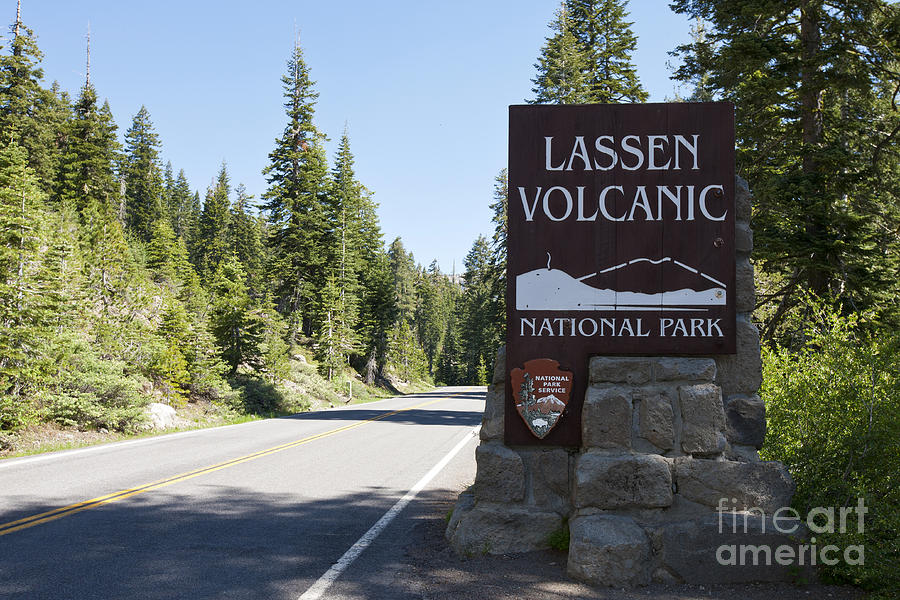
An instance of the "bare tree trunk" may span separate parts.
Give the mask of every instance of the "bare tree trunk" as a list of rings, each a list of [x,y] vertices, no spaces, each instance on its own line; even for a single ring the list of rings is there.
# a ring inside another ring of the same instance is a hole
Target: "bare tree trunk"
[[[367,385],[372,385],[375,381],[377,368],[376,357],[376,352],[374,348],[370,354],[366,363],[365,370],[365,378],[364,380]]]
[[[17,313],[21,314],[23,298],[24,261],[25,262],[24,250],[26,231],[25,223],[26,215],[26,198],[25,183],[27,174],[23,167],[22,191],[21,200],[21,219],[19,245],[19,251],[17,272],[16,293],[16,309]]]
[[[820,16],[817,9],[815,0],[803,0],[801,4],[800,31],[802,54],[800,92],[801,98],[801,119],[803,150],[802,171],[808,184],[805,191],[807,202],[818,193],[808,183],[816,180],[820,170],[820,165],[816,157],[810,154],[821,144],[823,131],[822,110],[822,85],[818,75],[818,56],[821,46]],[[814,293],[821,294],[826,291],[828,280],[826,271],[815,263],[826,260],[814,250],[811,259],[807,280]],[[807,216],[806,230],[813,243],[822,234],[820,221],[828,216],[818,211],[809,210]]]

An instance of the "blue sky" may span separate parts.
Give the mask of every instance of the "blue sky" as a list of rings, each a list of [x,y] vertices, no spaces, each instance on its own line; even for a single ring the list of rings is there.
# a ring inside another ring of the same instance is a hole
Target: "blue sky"
[[[359,180],[374,191],[386,243],[399,235],[421,265],[437,259],[443,271],[462,270],[462,261],[478,234],[491,234],[490,211],[494,178],[506,163],[507,107],[530,98],[535,63],[558,4],[557,0],[353,1],[195,1],[23,0],[22,19],[37,34],[47,81],[56,80],[75,97],[85,78],[85,36],[90,23],[92,45],[91,77],[100,97],[108,99],[122,134],[141,105],[146,105],[161,139],[163,159],[184,170],[193,188],[203,193],[225,159],[234,185],[242,183],[258,198],[267,188],[261,171],[285,123],[280,82],[297,30],[319,97],[315,124],[329,136],[329,159],[347,122]],[[674,85],[669,79],[667,52],[689,38],[689,21],[670,12],[667,0],[632,0],[629,7],[639,45],[634,60],[652,102],[674,96]],[[0,0],[0,23],[14,22],[16,0]]]

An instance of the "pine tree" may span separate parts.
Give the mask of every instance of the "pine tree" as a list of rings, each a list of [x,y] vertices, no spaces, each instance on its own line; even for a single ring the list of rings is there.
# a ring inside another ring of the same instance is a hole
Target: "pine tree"
[[[260,346],[261,356],[261,363],[260,370],[268,381],[274,386],[281,380],[288,378],[290,374],[290,348],[284,340],[286,333],[286,325],[278,312],[274,309],[271,297],[267,294],[261,301],[258,311],[263,328],[263,338]]]
[[[415,318],[417,335],[428,359],[429,370],[434,373],[437,369],[438,363],[444,345],[444,338],[452,313],[454,302],[454,285],[439,269],[437,261],[433,261],[426,272],[419,277],[417,284],[417,293],[418,301]]]
[[[252,289],[260,289],[264,288],[263,257],[263,241],[258,220],[248,213],[251,206],[252,196],[248,195],[244,186],[240,183],[236,190],[236,198],[231,207],[228,222],[228,246],[242,264],[247,274],[248,286]]]
[[[0,54],[0,148],[14,141],[26,150],[28,164],[46,195],[52,194],[61,156],[60,132],[68,110],[64,97],[42,87],[43,71],[40,66],[43,56],[37,45],[33,31],[23,24],[18,10],[16,20],[11,28],[13,36],[11,41],[9,54]]]
[[[490,246],[490,302],[491,324],[494,329],[494,338],[501,341],[506,339],[507,236],[508,230],[508,172],[504,168],[495,179],[494,201],[490,206],[494,228]]]
[[[410,326],[406,321],[400,320],[391,330],[388,335],[388,355],[387,359],[388,365],[403,381],[423,380],[426,376],[427,370],[427,359]]]
[[[163,313],[158,333],[161,340],[160,347],[151,360],[151,369],[158,379],[158,387],[162,389],[169,404],[179,404],[183,402],[188,391],[191,379],[188,363],[181,348],[187,345],[186,333],[190,331],[190,321],[187,313],[181,303],[176,300],[171,300]],[[167,227],[168,223],[159,220],[157,223]]]
[[[171,161],[167,161],[163,173],[163,203],[166,208],[166,212],[174,221],[173,210],[173,199],[175,183],[174,169],[172,165]]]
[[[639,82],[632,59],[638,41],[631,29],[632,22],[627,22],[627,0],[566,0],[572,22],[572,31],[585,57],[586,64],[584,73],[590,93],[590,103],[644,102],[648,95]]]
[[[208,190],[201,215],[199,219],[197,238],[195,244],[196,257],[195,262],[199,271],[205,278],[209,279],[232,252],[230,248],[229,239],[230,182],[226,165],[223,161],[217,177],[215,185]]]
[[[331,262],[338,267],[338,282],[345,300],[344,305],[348,312],[344,321],[351,323],[359,341],[357,349],[365,354],[367,379],[371,384],[378,364],[383,362],[386,340],[385,334],[392,324],[392,294],[387,277],[383,238],[377,215],[377,206],[370,191],[355,178],[354,158],[350,148],[349,136],[346,126],[338,149],[333,170],[329,207],[329,220],[331,224],[333,255]]]
[[[78,216],[69,207],[63,206],[57,211],[49,211],[42,217],[43,233],[40,242],[42,250],[38,267],[34,274],[31,285],[34,309],[45,329],[44,341],[50,343],[67,328],[79,326],[80,317],[85,308],[84,280],[82,275],[83,261],[79,246],[80,229]]]
[[[415,283],[416,279],[416,264],[412,252],[407,252],[398,236],[391,244],[387,252],[393,281],[393,288],[395,319],[400,321],[409,322],[414,318],[416,303]]]
[[[465,259],[464,290],[461,300],[462,308],[461,337],[466,380],[473,383],[477,381],[477,368],[480,360],[487,364],[491,361],[500,343],[499,330],[495,314],[496,309],[493,302],[491,277],[492,273],[490,247],[485,237],[479,235]]]
[[[176,250],[177,240],[174,230],[166,219],[159,219],[153,224],[150,242],[147,245],[146,251],[147,257],[147,267],[153,272],[155,280],[159,283],[165,283],[175,287],[178,280]]]
[[[436,374],[437,380],[447,385],[457,385],[465,383],[465,366],[463,356],[463,347],[461,339],[461,324],[464,317],[462,301],[455,299],[443,338],[443,345],[441,354],[438,362]]]
[[[382,373],[387,360],[388,340],[387,334],[394,322],[396,311],[393,278],[387,254],[383,250],[364,262],[365,267],[363,274],[365,297],[360,314],[360,331],[366,351],[366,359],[364,367],[364,383],[373,384],[378,374]]]
[[[344,350],[345,358],[359,350],[359,340],[356,332],[359,322],[359,310],[361,290],[360,281],[364,269],[363,262],[367,250],[366,241],[363,186],[356,180],[353,167],[354,159],[350,149],[348,132],[345,127],[338,149],[332,174],[331,189],[328,196],[328,211],[330,256],[329,260],[335,275],[338,294],[337,302],[331,305],[340,312],[334,315],[335,320],[341,324],[341,336],[340,345]]]
[[[237,258],[232,255],[220,264],[215,273],[212,284],[212,290],[214,297],[211,313],[212,331],[221,350],[222,357],[230,369],[231,376],[236,374],[239,366],[246,363],[254,367],[258,366],[261,353],[260,346],[263,336],[263,325],[253,312],[252,301],[245,283],[246,276]]]
[[[564,0],[551,26],[555,33],[547,40],[537,64],[537,75],[534,81],[535,103],[601,103],[644,102],[648,96],[639,81],[631,57],[636,48],[637,39],[631,29],[632,23],[627,22],[627,0]]]
[[[325,205],[328,188],[327,163],[322,145],[324,137],[313,124],[315,102],[317,97],[301,48],[297,43],[288,64],[288,73],[282,78],[288,123],[269,156],[269,164],[264,170],[269,186],[263,197],[266,202],[263,208],[268,212],[271,231],[269,242],[272,252],[271,276],[274,280],[279,310],[292,316],[292,336],[297,333],[296,324],[302,324],[306,333],[315,330],[313,319],[318,291],[324,285],[327,257],[323,249],[326,232]]]
[[[882,0],[855,0],[741,4],[733,0],[679,0],[673,3],[674,10],[710,24],[705,36],[677,49],[684,62],[675,75],[680,81],[704,85],[719,98],[736,103],[737,166],[755,194],[754,221],[756,267],[760,269],[760,317],[765,321],[764,336],[774,338],[805,292],[836,297],[850,310],[875,309],[883,318],[896,319],[897,268],[896,233],[900,225],[896,199],[900,193],[900,158],[896,141],[900,127],[900,114],[896,109],[896,83],[900,78],[897,35],[900,7]]]
[[[102,305],[103,313],[107,312],[117,299],[125,294],[135,269],[131,251],[125,238],[123,226],[117,217],[113,207],[94,199],[90,199],[82,211],[81,243],[84,262],[86,285],[92,290],[92,294]]]
[[[194,241],[197,231],[199,216],[199,209],[194,215],[194,195],[191,190],[183,169],[181,169],[175,179],[169,197],[169,211],[174,231],[188,246]]]
[[[327,280],[320,293],[320,310],[319,327],[316,337],[316,358],[319,363],[320,372],[331,381],[341,370],[345,362],[342,350],[342,334],[343,324],[340,320],[342,310],[340,291],[334,277],[330,276]]]
[[[134,118],[131,126],[125,135],[126,145],[126,154],[123,167],[126,190],[125,197],[128,226],[138,239],[149,242],[153,222],[167,215],[164,196],[164,188],[159,160],[159,144],[158,136],[155,132],[146,107],[142,106]]]
[[[538,75],[532,80],[535,86],[532,90],[535,96],[531,103],[540,104],[575,104],[590,102],[590,92],[584,72],[586,71],[586,58],[572,31],[572,23],[565,3],[557,10],[555,19],[550,25],[553,35],[548,37],[535,66]]]
[[[29,372],[33,365],[44,324],[42,320],[46,317],[34,303],[36,292],[33,280],[33,272],[39,264],[39,225],[43,217],[42,196],[33,172],[27,165],[27,151],[12,141],[0,150],[0,429],[13,428],[24,424],[24,414],[19,398],[29,381]]]
[[[115,178],[115,166],[118,157],[119,145],[116,136],[116,126],[105,103],[103,111],[97,108],[97,93],[89,82],[83,86],[78,99],[73,108],[73,117],[67,127],[68,148],[63,158],[58,194],[62,201],[75,207],[82,213],[88,205],[94,204],[114,207],[118,198],[118,185]]]

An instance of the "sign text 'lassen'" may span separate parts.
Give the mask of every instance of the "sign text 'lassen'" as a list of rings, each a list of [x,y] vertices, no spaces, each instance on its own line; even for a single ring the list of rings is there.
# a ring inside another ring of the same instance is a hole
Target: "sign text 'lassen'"
[[[580,441],[580,409],[586,387],[587,365],[591,355],[705,355],[735,352],[734,171],[734,107],[728,103],[675,103],[634,105],[534,105],[510,107],[507,293],[507,368],[509,373],[538,358],[559,361],[559,368],[573,373],[572,396],[552,428],[545,431],[538,426],[547,419],[542,411],[530,421],[514,418],[516,409],[524,412],[531,389],[507,389],[506,442],[577,446]],[[537,391],[534,407],[549,407]]]

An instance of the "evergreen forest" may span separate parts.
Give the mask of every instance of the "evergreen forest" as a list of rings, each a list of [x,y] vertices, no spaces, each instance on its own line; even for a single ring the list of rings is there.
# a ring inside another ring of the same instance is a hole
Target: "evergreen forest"
[[[195,408],[228,419],[290,412],[429,384],[488,384],[496,351],[505,338],[507,180],[504,168],[484,196],[493,211],[492,236],[474,240],[459,277],[419,264],[400,239],[384,240],[373,192],[357,179],[350,132],[344,129],[333,157],[314,118],[318,93],[299,43],[288,58],[282,79],[284,128],[268,154],[265,193],[254,199],[223,164],[209,188],[197,191],[178,167],[169,163],[147,107],[135,114],[123,135],[89,76],[74,95],[46,81],[36,36],[17,15],[0,55],[0,450],[16,447],[18,436],[37,426],[130,433],[142,429],[148,402]],[[827,581],[850,583],[889,597],[900,590],[900,292],[900,4],[886,0],[670,0],[669,8],[692,19],[691,42],[671,49],[672,76],[679,90],[669,102],[731,101],[735,106],[737,171],[753,192],[754,269],[758,288],[754,320],[761,333],[768,430],[762,457],[785,462],[797,484],[795,507],[802,515],[815,506],[852,506],[862,496],[872,508],[861,540],[835,536],[834,544],[866,544],[866,564],[828,566],[821,571]],[[549,22],[549,32],[535,60],[531,104],[640,103],[649,100],[633,57],[639,41],[630,26],[627,0],[563,0]]]
[[[151,402],[196,409],[213,418],[279,414],[405,391],[432,384],[486,384],[500,338],[497,276],[502,252],[495,241],[477,240],[467,258],[460,278],[418,264],[399,238],[385,244],[372,192],[356,178],[349,131],[343,131],[334,157],[325,156],[325,134],[314,124],[317,93],[299,43],[290,54],[283,77],[284,130],[267,157],[265,194],[256,199],[231,178],[225,161],[207,190],[195,190],[182,171],[164,159],[164,147],[146,106],[137,111],[121,139],[110,107],[87,77],[75,96],[45,81],[35,34],[17,16],[0,59],[0,436],[0,449],[15,449],[19,436],[40,423],[71,429],[131,433],[146,427],[145,406]]]

